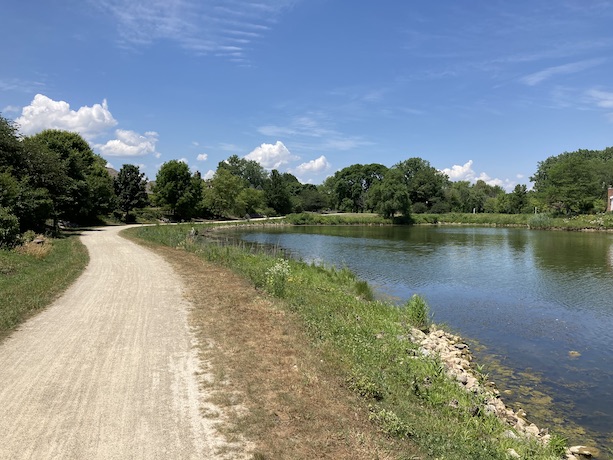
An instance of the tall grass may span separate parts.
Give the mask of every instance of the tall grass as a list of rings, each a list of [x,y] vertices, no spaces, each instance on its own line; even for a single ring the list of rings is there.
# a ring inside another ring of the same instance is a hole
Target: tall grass
[[[0,250],[0,336],[13,328],[25,319],[32,313],[46,306],[61,294],[79,275],[85,267],[89,259],[86,249],[76,236],[52,240],[43,246],[34,246],[30,249]]]
[[[347,384],[370,405],[371,419],[386,434],[400,438],[411,438],[432,458],[465,459],[508,459],[508,449],[513,448],[522,458],[541,459],[561,458],[561,447],[557,442],[548,447],[533,440],[508,436],[509,426],[494,416],[474,408],[484,405],[484,396],[479,393],[469,393],[447,377],[444,367],[438,359],[423,356],[416,345],[408,339],[412,324],[423,324],[428,321],[427,304],[417,298],[411,299],[412,307],[404,308],[378,301],[366,300],[362,294],[365,286],[349,270],[323,267],[292,260],[285,261],[265,254],[255,254],[240,247],[212,245],[189,237],[189,226],[133,228],[135,236],[151,241],[161,242],[193,252],[206,259],[229,267],[251,280],[258,287],[278,297],[284,307],[296,313],[322,355],[336,363],[340,372],[346,375]],[[282,263],[283,267],[275,282],[270,282],[270,276]]]

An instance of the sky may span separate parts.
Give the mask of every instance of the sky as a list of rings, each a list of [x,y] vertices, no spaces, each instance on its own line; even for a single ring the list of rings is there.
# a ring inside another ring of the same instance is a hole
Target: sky
[[[162,163],[177,158],[209,178],[220,162],[233,155],[258,161],[264,167],[294,174],[301,182],[318,184],[340,169],[355,164],[381,163],[389,167],[408,158],[421,157],[454,180],[484,181],[511,190],[517,183],[529,185],[539,161],[566,151],[613,147],[613,0],[378,0],[32,0],[3,2],[0,21],[0,112],[3,117],[16,121],[23,136],[51,128],[78,132],[117,170],[124,164],[136,164],[152,181]]]

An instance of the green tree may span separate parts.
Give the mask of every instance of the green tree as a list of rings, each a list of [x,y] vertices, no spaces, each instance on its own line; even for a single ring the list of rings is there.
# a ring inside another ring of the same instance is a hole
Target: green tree
[[[148,198],[146,190],[147,181],[144,173],[140,173],[139,166],[128,164],[122,166],[118,174],[114,179],[114,188],[117,199],[118,208],[124,213],[124,222],[130,221],[130,212],[135,209],[145,207],[148,203]]]
[[[265,183],[268,178],[268,175],[263,167],[258,162],[241,158],[236,155],[232,155],[226,160],[219,163],[217,170],[224,169],[228,171],[232,174],[242,179],[249,186],[256,189],[263,189]]]
[[[241,194],[246,188],[246,182],[238,176],[233,174],[226,168],[218,168],[213,178],[208,182],[208,186],[203,193],[203,206],[209,213],[216,217],[244,216],[246,210],[246,203],[241,200]],[[247,200],[247,196],[243,195],[242,199]]]
[[[380,164],[356,164],[339,170],[331,177],[326,180],[325,187],[331,191],[333,201],[332,205],[343,211],[358,212],[362,212],[367,209],[366,196],[370,188],[373,184],[381,181],[388,169],[388,168]]]
[[[187,164],[177,160],[170,160],[162,165],[157,174],[154,188],[153,190],[155,203],[168,209],[171,215],[177,219],[188,219],[196,215],[202,198],[202,180],[199,173],[191,175]]]
[[[383,179],[373,184],[369,189],[367,199],[369,207],[373,209],[385,218],[394,218],[396,214],[401,213],[408,218],[411,205],[409,194],[409,188],[406,183],[403,172],[395,167],[387,171]]]
[[[442,172],[431,166],[429,162],[421,158],[414,157],[398,163],[394,167],[402,172],[404,179],[409,191],[409,197],[414,206],[418,203],[423,209],[428,210],[437,203],[444,199],[444,191],[449,181],[448,177]]]
[[[278,215],[286,215],[292,211],[292,205],[289,191],[288,190],[287,179],[275,169],[273,169],[266,184],[265,190],[266,204],[275,211]]]
[[[568,214],[585,213],[604,209],[606,194],[606,186],[613,181],[613,149],[609,148],[602,151],[579,150],[574,152],[565,152],[557,156],[552,156],[543,161],[538,163],[537,172],[530,178],[534,183],[534,191],[541,209],[551,211],[558,214]]]
[[[514,189],[512,193],[509,194],[508,202],[509,206],[509,213],[516,214],[525,212],[528,204],[528,195],[527,186],[524,184],[517,184]]]
[[[48,190],[53,206],[54,217],[81,222],[93,221],[98,215],[109,213],[115,206],[115,198],[112,179],[105,168],[106,162],[103,158],[93,152],[90,146],[79,134],[60,130],[47,130],[26,139],[24,145],[28,167],[32,174],[32,179]],[[43,167],[48,169],[42,171]]]

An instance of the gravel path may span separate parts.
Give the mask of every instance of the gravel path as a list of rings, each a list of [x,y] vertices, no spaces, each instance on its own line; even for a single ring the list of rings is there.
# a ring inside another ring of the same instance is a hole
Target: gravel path
[[[198,379],[202,378],[194,340],[187,321],[190,305],[183,298],[181,280],[161,257],[117,235],[122,228],[114,227],[84,233],[82,239],[90,254],[90,263],[81,277],[57,302],[26,323],[0,345],[0,459],[171,459],[216,458],[215,451],[224,443],[208,420],[200,415],[201,400]]]

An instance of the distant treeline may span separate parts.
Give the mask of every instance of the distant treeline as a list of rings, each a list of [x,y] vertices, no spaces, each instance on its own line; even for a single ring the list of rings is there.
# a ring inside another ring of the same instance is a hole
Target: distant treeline
[[[234,155],[219,163],[212,179],[204,180],[198,172],[192,174],[187,164],[173,159],[163,164],[149,190],[147,179],[137,166],[125,165],[111,176],[105,162],[79,134],[58,130],[47,130],[32,136],[21,136],[14,122],[0,116],[0,246],[10,246],[18,242],[20,234],[29,230],[40,232],[56,229],[60,222],[91,223],[102,217],[112,216],[125,221],[133,219],[135,210],[155,205],[158,216],[180,221],[195,218],[224,218],[260,215],[283,215],[295,212],[332,210],[350,212],[375,212],[387,218],[414,213],[528,213],[536,211],[558,215],[603,212],[606,206],[607,187],[613,183],[613,148],[596,151],[583,150],[563,153],[540,162],[533,177],[534,189],[529,191],[525,185],[518,185],[509,194],[501,186],[492,186],[480,180],[473,184],[467,181],[453,181],[422,158],[411,158],[389,167],[379,164],[355,164],[338,171],[321,185],[303,184],[292,174],[265,170],[259,163]]]

